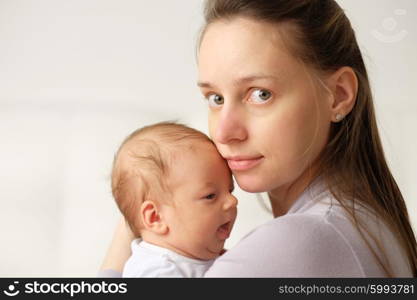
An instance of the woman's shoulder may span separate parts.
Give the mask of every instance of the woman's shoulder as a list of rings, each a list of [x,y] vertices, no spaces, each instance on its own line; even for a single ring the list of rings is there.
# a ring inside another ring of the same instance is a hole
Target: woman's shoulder
[[[222,277],[228,276],[235,277],[352,277],[360,277],[365,276],[354,254],[346,241],[334,227],[319,215],[309,214],[293,214],[277,218],[260,226],[244,237],[238,244],[216,260],[211,269],[207,272],[205,276]]]
[[[273,243],[274,241],[289,240],[296,242],[300,239],[299,242],[309,242],[312,233],[321,236],[326,233],[335,233],[332,227],[321,215],[315,214],[288,214],[269,221],[257,227],[243,237],[240,243],[254,240],[265,243]],[[299,238],[304,237],[303,240]]]
[[[344,221],[343,217],[330,213],[326,215],[305,213],[301,214],[291,214],[276,218],[260,226],[241,239],[240,244],[249,246],[253,244],[262,245],[267,248],[278,247],[277,251],[307,259],[312,256],[316,256],[328,251],[328,244],[332,244],[332,248],[336,245],[340,245],[340,247],[346,247],[349,243],[344,237],[341,232],[339,219]],[[302,255],[308,250],[311,256]],[[318,251],[315,254],[314,250]]]

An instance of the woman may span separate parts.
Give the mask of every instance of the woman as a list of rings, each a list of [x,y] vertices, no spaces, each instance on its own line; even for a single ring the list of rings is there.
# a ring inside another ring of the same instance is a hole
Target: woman
[[[402,195],[386,163],[377,128],[368,77],[359,47],[349,21],[340,7],[332,0],[208,0],[205,9],[206,24],[202,32],[198,50],[199,86],[209,105],[209,131],[220,153],[227,161],[240,187],[247,192],[268,192],[273,212],[275,218],[246,235],[238,244],[216,260],[206,276],[227,277],[417,277],[417,257],[416,242]],[[129,254],[129,243],[132,237],[121,223],[103,264],[101,275],[106,275],[107,270],[120,271]]]

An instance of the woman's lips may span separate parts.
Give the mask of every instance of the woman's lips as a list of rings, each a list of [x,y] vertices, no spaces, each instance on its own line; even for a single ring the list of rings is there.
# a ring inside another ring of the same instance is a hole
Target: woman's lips
[[[263,156],[259,157],[249,158],[228,158],[227,161],[229,168],[233,171],[242,171],[250,169],[254,167],[259,164],[262,160]]]

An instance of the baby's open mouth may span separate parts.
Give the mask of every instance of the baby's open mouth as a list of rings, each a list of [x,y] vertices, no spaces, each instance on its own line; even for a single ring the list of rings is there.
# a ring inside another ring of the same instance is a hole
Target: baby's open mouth
[[[223,240],[227,239],[230,235],[232,222],[230,221],[223,224],[218,228],[217,233],[219,238]]]

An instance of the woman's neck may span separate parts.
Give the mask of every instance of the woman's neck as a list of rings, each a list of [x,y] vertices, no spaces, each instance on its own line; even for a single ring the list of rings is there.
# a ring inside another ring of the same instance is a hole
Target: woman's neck
[[[278,187],[268,192],[269,197],[274,218],[285,215],[291,207],[304,191],[311,183],[316,177],[313,168],[307,168],[297,179],[292,182]]]

